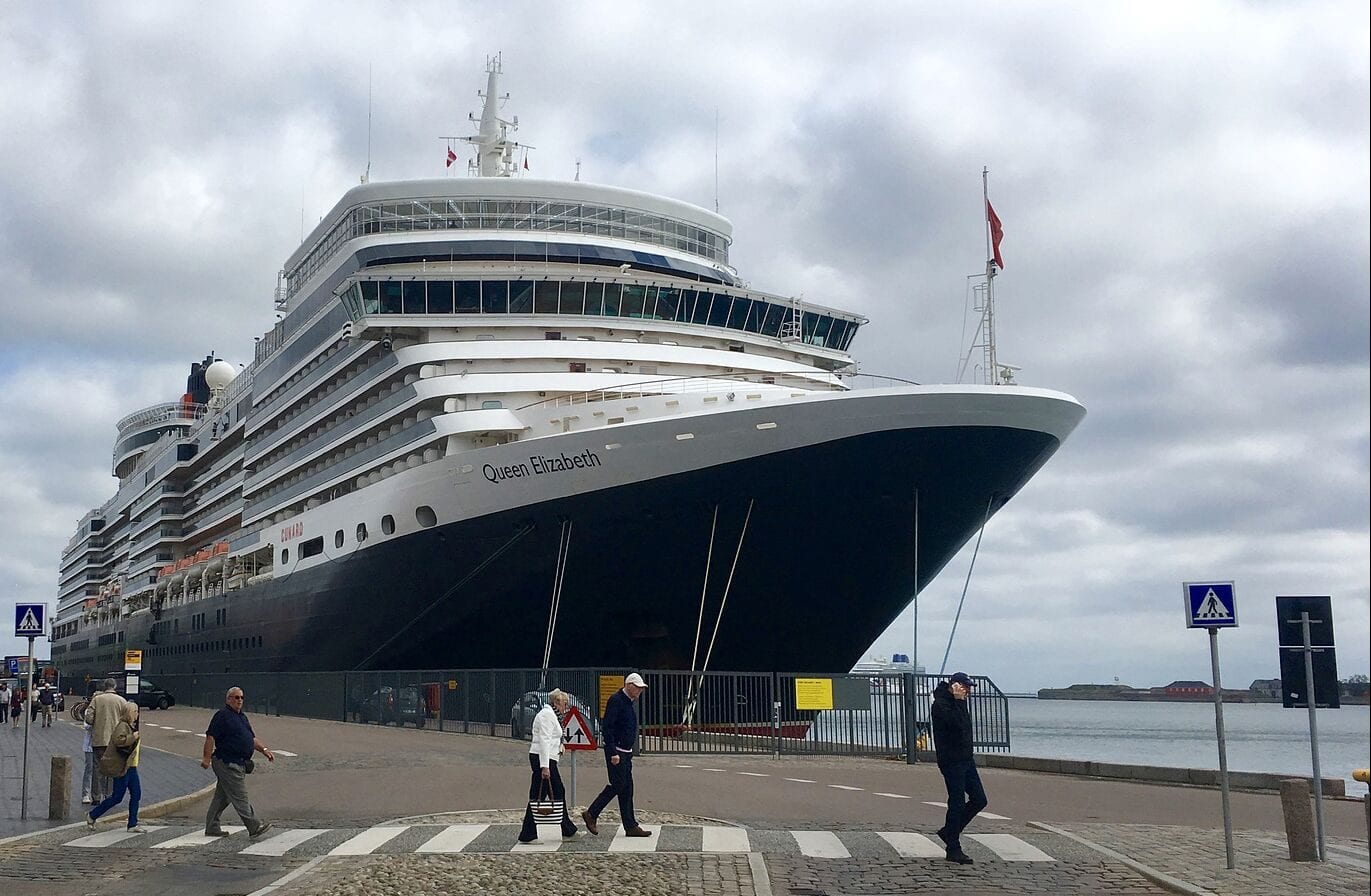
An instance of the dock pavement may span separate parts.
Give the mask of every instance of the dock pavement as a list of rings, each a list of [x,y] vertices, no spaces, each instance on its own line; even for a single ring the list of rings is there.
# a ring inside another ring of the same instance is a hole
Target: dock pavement
[[[118,809],[91,832],[81,820],[47,821],[48,765],[51,755],[71,753],[74,776],[81,770],[81,728],[68,720],[30,733],[29,822],[18,820],[18,758],[23,733],[0,730],[0,886],[6,896],[209,894],[213,896],[415,896],[421,894],[633,893],[638,896],[844,896],[909,893],[1211,894],[1366,894],[1369,882],[1365,808],[1361,800],[1325,799],[1328,863],[1290,863],[1277,793],[1232,793],[1237,869],[1226,870],[1219,794],[1213,789],[1103,780],[992,768],[982,770],[991,805],[963,836],[974,866],[948,864],[932,832],[941,825],[944,793],[936,767],[873,759],[728,754],[646,755],[635,761],[636,804],[653,838],[624,839],[612,807],[600,818],[600,834],[516,844],[527,784],[526,743],[504,738],[248,714],[258,735],[279,757],[247,779],[254,805],[275,827],[256,842],[248,838],[230,809],[223,818],[231,836],[213,840],[201,834],[213,776],[197,764],[209,710],[178,707],[144,714],[142,833],[128,833]],[[569,789],[574,765],[577,807],[585,806],[605,782],[601,756],[585,752],[562,762]]]

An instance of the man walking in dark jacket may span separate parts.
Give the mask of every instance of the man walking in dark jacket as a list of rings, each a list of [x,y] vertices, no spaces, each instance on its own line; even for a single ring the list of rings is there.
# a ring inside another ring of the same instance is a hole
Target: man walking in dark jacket
[[[964,672],[957,672],[935,688],[931,717],[937,763],[945,782],[947,793],[947,808],[944,826],[936,832],[947,848],[946,860],[970,865],[974,861],[963,851],[959,836],[976,814],[989,805],[975,765],[972,749],[973,739],[972,723],[966,700],[975,683]]]
[[[639,826],[634,812],[633,799],[632,761],[638,725],[634,702],[647,686],[642,676],[635,672],[626,676],[624,687],[608,699],[602,723],[602,732],[609,783],[581,816],[591,834],[598,834],[597,818],[611,800],[617,797],[622,824],[627,837],[650,837],[652,833]]]

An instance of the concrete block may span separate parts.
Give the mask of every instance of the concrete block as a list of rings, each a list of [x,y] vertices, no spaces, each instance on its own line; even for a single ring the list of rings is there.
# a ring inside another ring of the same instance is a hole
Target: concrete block
[[[1091,762],[1083,760],[1077,760],[1061,759],[1059,771],[1064,774],[1082,775],[1087,776],[1091,774]]]
[[[1054,759],[1031,757],[1014,757],[1012,767],[1020,770],[1053,773],[1058,773],[1062,771],[1061,765],[1062,761],[1058,759]]]
[[[1090,762],[1092,776],[1116,779],[1136,779],[1142,767],[1117,763],[1103,762]]]
[[[1238,789],[1253,790],[1279,790],[1283,779],[1278,776],[1261,773],[1229,771],[1229,778],[1230,787]]]
[[[1302,778],[1281,780],[1280,793],[1290,859],[1297,862],[1315,862],[1319,860],[1314,819],[1311,803],[1310,782]]]
[[[1346,791],[1345,780],[1341,778],[1322,778],[1323,792],[1323,796],[1338,797],[1346,797]]]
[[[51,760],[51,769],[48,820],[67,820],[70,815],[72,770],[70,757],[63,755],[52,755]]]
[[[1189,782],[1193,785],[1211,787],[1215,787],[1219,786],[1219,772],[1215,769],[1187,769]]]

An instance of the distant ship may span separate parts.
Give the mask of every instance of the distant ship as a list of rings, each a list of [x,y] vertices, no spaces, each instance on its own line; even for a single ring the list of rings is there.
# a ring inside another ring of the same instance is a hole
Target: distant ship
[[[734,670],[846,670],[981,525],[1029,480],[1081,420],[1085,409],[1062,392],[1012,386],[890,384],[863,389],[848,349],[866,320],[860,315],[751,289],[729,264],[732,225],[720,215],[679,201],[614,187],[528,178],[514,122],[499,117],[498,60],[491,64],[468,177],[363,184],[348,191],[285,263],[274,303],[279,316],[243,370],[210,356],[195,364],[180,398],[135,411],[119,422],[111,462],[118,493],[84,516],[62,554],[52,658],[70,676],[120,668],[124,649],[141,648],[147,673],[580,666]]]

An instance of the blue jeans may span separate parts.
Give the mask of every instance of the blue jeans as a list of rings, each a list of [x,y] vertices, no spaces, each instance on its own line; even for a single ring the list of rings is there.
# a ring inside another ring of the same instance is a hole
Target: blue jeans
[[[945,781],[947,793],[947,808],[944,827],[941,832],[947,844],[949,852],[961,852],[960,835],[976,814],[989,805],[974,760],[965,760],[938,767]]]
[[[141,785],[139,775],[136,767],[129,767],[125,775],[114,779],[114,788],[113,793],[90,812],[90,817],[95,820],[121,803],[127,790],[130,796],[130,801],[127,826],[131,828],[137,826],[138,822],[137,816],[141,795]]]

